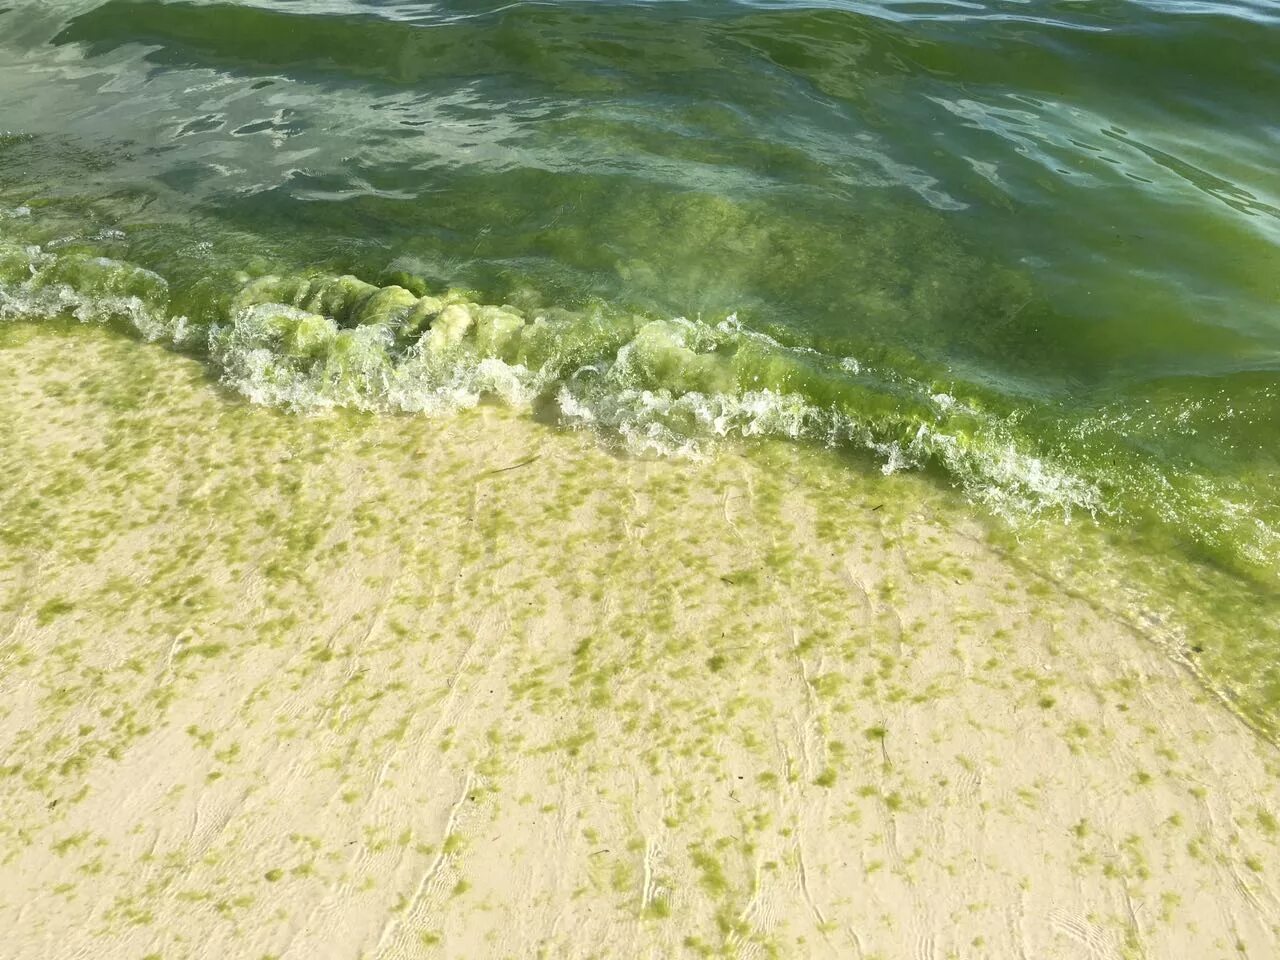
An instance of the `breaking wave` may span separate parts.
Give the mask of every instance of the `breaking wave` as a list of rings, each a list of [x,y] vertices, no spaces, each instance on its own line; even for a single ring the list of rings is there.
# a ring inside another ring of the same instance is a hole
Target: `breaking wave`
[[[492,398],[574,428],[591,429],[635,454],[703,457],[720,441],[772,437],[812,442],[870,456],[886,474],[906,469],[933,471],[995,514],[1012,521],[1083,514],[1158,527],[1221,562],[1251,572],[1274,570],[1280,551],[1280,528],[1235,481],[1168,471],[1138,447],[1120,447],[1108,415],[1059,422],[1031,405],[1001,404],[975,389],[917,375],[907,364],[875,357],[831,356],[807,346],[785,344],[729,315],[716,320],[653,317],[607,309],[572,310],[483,303],[476,293],[457,289],[430,290],[419,277],[394,269],[374,284],[354,276],[317,273],[243,275],[217,281],[199,310],[183,313],[164,276],[137,265],[99,255],[93,247],[0,243],[0,319],[15,321],[73,320],[107,324],[204,359],[227,386],[253,402],[305,413],[342,408],[373,412],[443,415]]]
[[[1106,509],[1098,488],[1026,450],[1002,422],[926,383],[846,357],[828,358],[808,348],[789,347],[728,317],[714,323],[680,317],[671,319],[482,304],[468,291],[446,290],[433,295],[413,276],[380,287],[352,276],[269,275],[246,280],[208,320],[170,314],[168,283],[155,272],[111,258],[11,244],[0,248],[0,316],[13,321],[60,317],[123,326],[146,341],[165,343],[208,358],[227,385],[253,402],[306,412],[341,407],[367,411],[441,414],[470,407],[491,396],[520,409],[551,405],[563,425],[595,428],[633,452],[698,457],[723,438],[782,437],[870,451],[886,472],[937,465],[959,482],[971,496],[1008,517],[1049,509],[1095,513]]]

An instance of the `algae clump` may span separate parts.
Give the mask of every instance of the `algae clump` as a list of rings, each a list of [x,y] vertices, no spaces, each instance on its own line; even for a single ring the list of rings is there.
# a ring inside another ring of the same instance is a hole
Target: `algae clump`
[[[380,324],[392,327],[399,326],[418,304],[418,297],[403,287],[393,285],[378,289],[364,300],[351,319],[358,325],[367,325]]]

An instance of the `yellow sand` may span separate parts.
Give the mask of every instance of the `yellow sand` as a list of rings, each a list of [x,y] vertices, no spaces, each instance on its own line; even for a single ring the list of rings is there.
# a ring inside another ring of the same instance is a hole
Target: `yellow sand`
[[[1280,758],[1142,636],[994,547],[948,496],[916,478],[882,478],[821,453],[767,446],[701,463],[620,459],[597,442],[491,407],[448,419],[298,417],[245,407],[175,356],[90,331],[11,338],[0,359],[0,953],[14,958],[657,958],[689,956],[907,958],[1269,958],[1280,955]]]

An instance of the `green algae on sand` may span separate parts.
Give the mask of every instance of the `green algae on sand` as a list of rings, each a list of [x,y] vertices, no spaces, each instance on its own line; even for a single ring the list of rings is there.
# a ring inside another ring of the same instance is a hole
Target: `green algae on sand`
[[[856,471],[831,452],[773,440],[698,462],[618,456],[595,442],[490,405],[435,420],[340,411],[306,418],[244,404],[210,382],[199,364],[95,328],[20,325],[0,333],[1,479],[22,493],[6,516],[0,596],[13,629],[3,642],[6,820],[0,828],[0,866],[42,891],[18,936],[182,958],[210,948],[257,955],[287,948],[469,956],[579,948],[585,935],[618,958],[653,949],[693,956],[811,956],[815,943],[895,957],[916,942],[898,916],[927,916],[940,948],[1063,950],[1052,918],[1088,914],[1091,936],[1151,953],[1219,940],[1222,896],[1235,898],[1233,936],[1254,947],[1274,935],[1254,908],[1280,874],[1271,795],[1280,762],[1166,657],[1111,595],[1090,598],[1085,578],[1064,586],[1034,543],[1001,543],[950,493],[918,475]],[[314,912],[339,918],[336,927],[297,925]],[[1007,924],[1009,899],[1023,903],[1027,924]],[[1206,823],[1204,805],[1233,814]],[[1149,918],[1135,926],[1123,903]]]

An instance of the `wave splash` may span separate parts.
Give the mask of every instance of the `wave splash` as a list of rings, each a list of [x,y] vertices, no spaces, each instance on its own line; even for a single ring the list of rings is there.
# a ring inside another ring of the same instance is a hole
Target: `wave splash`
[[[421,280],[403,272],[381,287],[352,276],[308,275],[247,277],[198,321],[170,311],[170,287],[161,275],[133,264],[87,253],[11,243],[0,245],[0,318],[31,321],[58,317],[120,326],[147,341],[162,342],[211,361],[225,384],[252,401],[302,412],[344,407],[368,411],[439,414],[467,408],[490,396],[521,409],[550,406],[564,425],[597,429],[634,452],[699,457],[719,438],[783,437],[871,451],[886,473],[909,468],[941,468],[972,497],[1008,518],[1051,510],[1106,512],[1097,487],[1024,449],[1004,421],[948,394],[942,387],[848,358],[830,358],[808,348],[789,347],[728,317],[717,322],[557,309],[523,310],[515,306],[483,304],[469,291],[450,289],[431,294]]]

